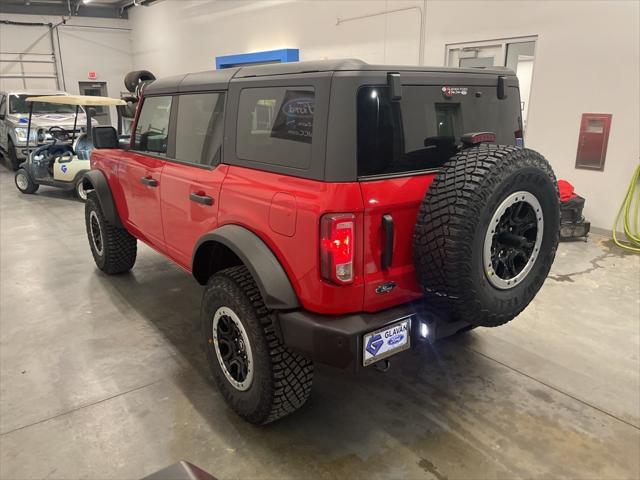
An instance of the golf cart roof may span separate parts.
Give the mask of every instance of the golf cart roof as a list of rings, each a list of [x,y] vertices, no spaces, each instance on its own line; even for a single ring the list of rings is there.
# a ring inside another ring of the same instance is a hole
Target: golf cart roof
[[[30,97],[25,100],[28,102],[34,102],[58,104],[90,106],[107,106],[126,105],[126,101],[107,97],[75,95],[50,95],[48,96],[42,96]]]

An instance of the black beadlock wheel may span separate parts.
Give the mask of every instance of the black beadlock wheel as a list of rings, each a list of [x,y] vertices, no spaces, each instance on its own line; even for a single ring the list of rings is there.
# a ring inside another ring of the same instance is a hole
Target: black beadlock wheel
[[[266,424],[294,412],[304,404],[310,394],[313,376],[313,362],[290,350],[282,344],[276,335],[272,320],[272,312],[264,305],[261,294],[246,266],[237,266],[220,271],[211,277],[204,291],[201,310],[201,326],[208,363],[214,379],[226,402],[241,417],[254,424]]]
[[[559,200],[555,176],[548,162],[537,152],[512,146],[482,145],[459,152],[445,164],[426,194],[419,211],[414,236],[414,259],[418,280],[425,293],[426,301],[441,316],[450,321],[461,320],[475,326],[497,326],[512,320],[531,302],[545,281],[554,259],[558,243],[559,215]]]
[[[89,191],[85,205],[85,221],[88,239],[94,260],[99,269],[108,274],[117,274],[129,271],[135,263],[137,252],[137,240],[125,230],[112,225],[106,220],[95,192]]]

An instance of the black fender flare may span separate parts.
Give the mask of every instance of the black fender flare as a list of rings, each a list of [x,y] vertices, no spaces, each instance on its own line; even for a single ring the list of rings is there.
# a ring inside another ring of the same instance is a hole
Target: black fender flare
[[[230,224],[219,228],[202,236],[197,242],[193,252],[192,263],[193,268],[199,248],[207,242],[216,242],[223,245],[235,253],[251,273],[261,293],[267,308],[280,310],[287,309],[294,309],[300,306],[296,293],[284,269],[270,248],[255,234],[246,228],[238,225]]]
[[[104,174],[99,170],[88,170],[83,177],[83,185],[85,189],[93,189],[96,193],[101,207],[107,221],[118,228],[123,228],[120,218],[118,214],[108,182]]]

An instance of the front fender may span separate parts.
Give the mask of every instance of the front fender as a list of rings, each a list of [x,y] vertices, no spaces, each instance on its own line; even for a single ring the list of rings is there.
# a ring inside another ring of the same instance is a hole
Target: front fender
[[[246,228],[236,225],[225,225],[200,237],[195,247],[192,259],[192,268],[199,248],[208,242],[215,242],[223,245],[235,253],[251,273],[261,293],[266,306],[271,309],[294,309],[300,306],[297,296],[284,269],[270,248],[256,235]]]
[[[99,170],[88,170],[83,177],[83,185],[85,189],[91,189],[95,191],[97,195],[104,215],[109,223],[119,228],[123,228],[120,218],[117,211],[109,185],[106,176]]]

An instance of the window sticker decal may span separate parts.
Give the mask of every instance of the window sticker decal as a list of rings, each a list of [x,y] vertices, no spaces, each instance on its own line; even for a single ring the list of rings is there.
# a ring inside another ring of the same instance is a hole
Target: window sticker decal
[[[271,131],[271,137],[307,143],[311,143],[313,131],[313,118],[315,103],[314,93],[309,91],[291,90],[287,90],[281,107],[279,110]]]

